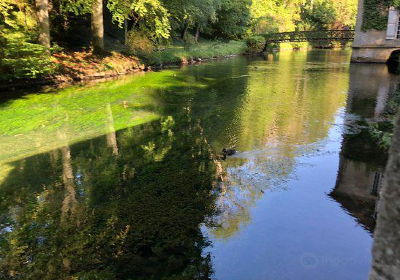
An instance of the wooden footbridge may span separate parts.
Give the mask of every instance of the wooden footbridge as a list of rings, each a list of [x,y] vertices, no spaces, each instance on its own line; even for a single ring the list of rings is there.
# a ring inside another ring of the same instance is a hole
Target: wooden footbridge
[[[266,40],[266,46],[270,44],[286,42],[335,42],[333,41],[340,42],[344,42],[353,41],[355,33],[355,30],[323,30],[321,31],[302,31],[286,32],[280,33],[266,34],[262,35]]]

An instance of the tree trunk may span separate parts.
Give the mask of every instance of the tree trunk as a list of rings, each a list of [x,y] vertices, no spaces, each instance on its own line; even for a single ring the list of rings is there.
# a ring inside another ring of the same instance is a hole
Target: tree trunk
[[[124,44],[127,45],[128,41],[128,21],[129,20],[125,19],[124,24]]]
[[[188,20],[185,20],[184,27],[181,34],[181,38],[183,41],[186,37],[187,32],[189,27]]]
[[[106,123],[106,128],[107,132],[106,137],[107,141],[107,145],[112,148],[113,151],[113,155],[118,155],[118,144],[115,130],[114,126],[114,122],[113,117],[111,106],[110,104],[107,104],[106,109],[107,116]]]
[[[200,24],[197,24],[195,36],[195,40],[197,43],[199,38],[200,32]]]
[[[49,5],[48,0],[35,0],[37,19],[38,20],[39,36],[38,40],[41,45],[46,48],[47,51],[50,52],[50,33],[49,12]]]
[[[65,224],[69,219],[75,216],[77,200],[76,198],[75,183],[75,178],[73,172],[72,164],[71,153],[67,138],[65,131],[58,131],[58,138],[65,145],[61,149],[63,169],[63,181],[65,190],[65,194],[62,205],[61,212],[61,222]]]
[[[372,269],[369,280],[382,280],[399,279],[400,273],[400,115],[399,113],[390,151],[389,161],[386,170],[382,190],[378,207],[378,216],[377,225],[374,238]]]
[[[92,38],[93,52],[96,53],[102,53],[104,50],[104,35],[103,14],[103,0],[94,0],[92,8],[91,26],[92,32]]]

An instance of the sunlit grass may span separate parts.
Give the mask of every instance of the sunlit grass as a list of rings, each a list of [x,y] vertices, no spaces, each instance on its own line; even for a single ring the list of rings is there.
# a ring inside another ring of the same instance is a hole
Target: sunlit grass
[[[0,162],[19,159],[39,153],[47,152],[65,145],[65,140],[61,141],[58,136],[60,132],[65,133],[67,137],[67,143],[70,144],[107,134],[109,124],[107,120],[111,117],[113,121],[112,125],[116,131],[150,122],[160,118],[162,111],[162,94],[174,94],[174,89],[182,87],[203,87],[201,82],[193,83],[189,81],[176,71],[164,71],[159,73],[151,73],[144,75],[129,76],[115,81],[83,86],[75,86],[56,91],[41,92],[24,96],[20,98],[4,102],[0,106]],[[107,112],[107,105],[112,110]]]

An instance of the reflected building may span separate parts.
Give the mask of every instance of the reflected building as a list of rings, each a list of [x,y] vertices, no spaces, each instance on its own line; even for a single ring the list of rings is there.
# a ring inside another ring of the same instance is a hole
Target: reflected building
[[[396,76],[390,74],[386,65],[378,65],[352,64],[350,68],[350,83],[345,121],[345,134],[342,145],[339,170],[335,189],[329,195],[342,205],[343,209],[356,219],[362,226],[372,233],[375,225],[375,210],[379,192],[387,159],[386,153],[370,136],[366,125],[369,120],[379,120],[385,112],[387,103],[390,95],[396,91],[398,87],[398,80]]]

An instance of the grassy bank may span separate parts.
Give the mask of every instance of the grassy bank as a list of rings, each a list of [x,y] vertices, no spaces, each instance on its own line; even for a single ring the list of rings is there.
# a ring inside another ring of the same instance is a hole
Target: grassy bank
[[[177,42],[168,47],[158,51],[156,51],[150,56],[145,59],[149,64],[154,66],[163,65],[173,65],[186,64],[200,59],[204,60],[242,54],[246,52],[247,47],[245,42],[241,41],[219,42],[221,41],[205,41],[190,45],[186,45],[181,42]]]
[[[215,58],[221,58],[245,53],[247,48],[245,42],[241,41],[219,42],[221,41],[203,41],[189,46],[182,42],[178,42],[154,51],[150,54],[134,56],[117,52],[113,52],[99,56],[94,54],[90,51],[68,52],[63,51],[55,53],[49,58],[55,70],[51,75],[41,75],[23,78],[16,77],[11,74],[2,76],[4,79],[0,78],[0,88],[9,88],[29,86],[33,84],[51,83],[55,84],[70,83],[76,81],[81,81],[118,76],[142,70],[148,70],[151,66],[160,67],[158,66],[179,65],[186,64],[202,60],[202,61]]]

